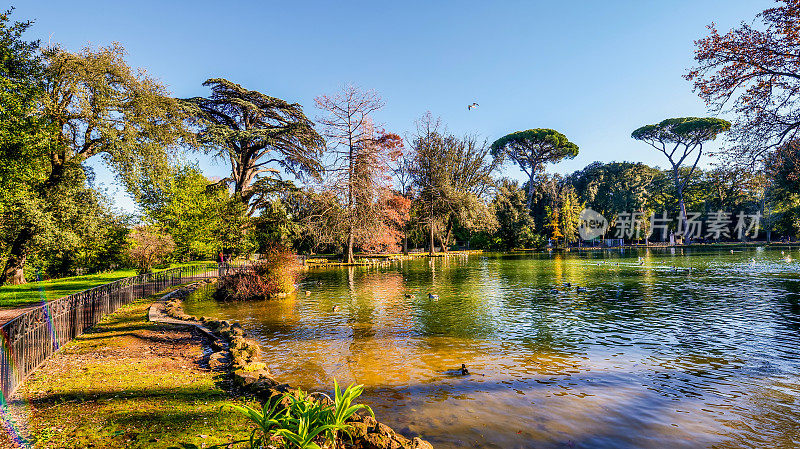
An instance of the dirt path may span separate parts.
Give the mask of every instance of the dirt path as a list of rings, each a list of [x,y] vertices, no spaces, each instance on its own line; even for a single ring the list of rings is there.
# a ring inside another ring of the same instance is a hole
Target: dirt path
[[[22,444],[15,447],[71,448],[132,447],[164,448],[182,443],[194,443],[200,447],[229,442],[245,436],[249,427],[242,419],[220,408],[232,400],[226,384],[226,377],[209,369],[206,363],[206,351],[201,334],[193,328],[171,324],[152,323],[147,320],[148,308],[155,298],[149,298],[122,308],[108,317],[91,330],[67,345],[28,378],[11,403],[12,416],[15,426],[0,434],[0,447],[14,447],[11,437],[18,437]]]
[[[0,309],[0,326],[1,326],[9,321],[26,312],[39,307],[39,305],[34,306],[27,306],[18,308],[10,309]]]

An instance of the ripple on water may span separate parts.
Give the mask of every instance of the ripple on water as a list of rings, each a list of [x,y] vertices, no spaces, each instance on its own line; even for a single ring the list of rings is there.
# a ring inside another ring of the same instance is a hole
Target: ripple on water
[[[409,436],[422,434],[440,448],[472,446],[504,448],[794,447],[797,433],[800,361],[800,264],[781,261],[780,251],[696,252],[674,255],[667,251],[535,255],[487,255],[408,261],[390,267],[312,270],[305,275],[299,290],[309,290],[311,295],[264,302],[216,303],[200,292],[185,303],[188,313],[236,319],[263,345],[265,360],[277,376],[306,389],[331,389],[333,379],[366,384],[365,399],[386,422]],[[465,362],[473,374],[459,377],[451,372]],[[689,274],[672,271],[672,266],[695,269]],[[428,292],[439,295],[438,300],[428,298]]]

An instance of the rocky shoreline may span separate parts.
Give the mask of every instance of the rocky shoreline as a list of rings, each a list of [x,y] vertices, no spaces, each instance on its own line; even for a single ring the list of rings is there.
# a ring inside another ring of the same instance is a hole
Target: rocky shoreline
[[[216,282],[216,278],[189,284],[162,297],[161,301],[152,305],[149,318],[153,321],[169,321],[195,326],[209,337],[210,345],[213,350],[209,357],[209,367],[216,369],[228,370],[234,383],[242,392],[252,395],[262,402],[268,401],[274,397],[282,397],[285,393],[293,394],[297,391],[288,384],[278,382],[260,358],[260,346],[254,341],[247,338],[243,329],[238,323],[206,317],[196,317],[185,313],[182,306],[183,299],[200,287]],[[391,427],[379,422],[374,417],[355,414],[349,423],[352,427],[352,441],[347,446],[356,449],[433,449],[432,444],[418,437],[410,439],[395,432]]]

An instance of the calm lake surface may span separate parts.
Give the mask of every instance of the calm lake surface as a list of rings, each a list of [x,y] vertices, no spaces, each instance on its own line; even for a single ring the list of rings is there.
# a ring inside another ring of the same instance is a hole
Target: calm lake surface
[[[331,390],[333,381],[363,383],[369,388],[363,398],[381,420],[407,436],[421,435],[439,448],[483,447],[496,448],[660,448],[733,447],[794,448],[800,441],[800,262],[785,260],[780,250],[701,251],[654,249],[580,253],[513,255],[486,254],[406,261],[389,266],[310,270],[300,280],[299,295],[272,301],[217,303],[200,291],[185,303],[187,313],[237,320],[264,348],[264,360],[278,379],[305,389]],[[452,373],[464,362],[472,373],[468,377]],[[800,250],[786,250],[786,255],[800,260]],[[672,267],[693,267],[689,274],[674,271]]]

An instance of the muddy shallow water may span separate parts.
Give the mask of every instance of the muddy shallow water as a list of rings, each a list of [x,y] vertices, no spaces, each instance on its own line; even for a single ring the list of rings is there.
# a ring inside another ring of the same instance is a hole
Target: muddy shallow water
[[[369,387],[362,400],[372,405],[379,419],[405,435],[421,435],[439,448],[475,447],[530,448],[796,447],[800,442],[800,283],[800,263],[786,260],[780,250],[702,251],[662,250],[520,255],[476,255],[407,261],[390,266],[316,269],[303,274],[297,295],[274,301],[218,303],[200,291],[185,302],[186,313],[237,320],[264,346],[264,360],[279,379],[306,389],[331,390],[333,380],[362,383]],[[800,260],[800,250],[786,250],[786,254]],[[472,374],[457,374],[462,362]]]

